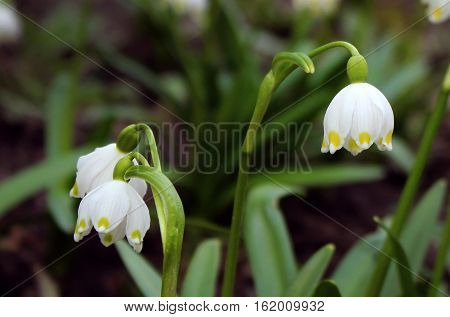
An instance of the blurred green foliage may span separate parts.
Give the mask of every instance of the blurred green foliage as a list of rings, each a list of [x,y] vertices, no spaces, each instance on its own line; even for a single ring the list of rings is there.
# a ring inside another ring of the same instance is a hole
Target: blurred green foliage
[[[197,125],[203,122],[225,122],[246,123],[251,116],[259,84],[275,53],[281,50],[305,50],[331,40],[342,39],[353,43],[367,58],[369,65],[369,82],[379,87],[391,102],[396,116],[396,151],[387,154],[370,151],[348,162],[350,153],[338,153],[332,159],[318,154],[323,133],[320,122],[326,106],[340,88],[347,84],[345,76],[345,55],[337,51],[315,60],[316,74],[307,77],[301,72],[293,73],[275,95],[266,122],[313,122],[313,128],[304,148],[312,168],[312,173],[276,174],[274,180],[307,196],[309,187],[329,187],[381,180],[389,167],[401,174],[407,174],[414,158],[414,149],[433,94],[439,82],[449,45],[424,22],[406,29],[424,14],[420,5],[409,3],[410,12],[394,6],[380,10],[383,5],[373,1],[346,1],[334,16],[313,18],[303,12],[295,12],[282,1],[211,0],[201,19],[174,11],[165,1],[139,0],[114,2],[115,9],[121,12],[119,21],[114,21],[114,10],[99,14],[101,4],[86,0],[82,5],[63,0],[36,17],[29,13],[42,27],[23,19],[23,36],[13,55],[7,57],[7,76],[0,76],[0,103],[3,122],[10,124],[32,120],[39,122],[45,129],[45,156],[41,161],[3,179],[0,184],[0,217],[4,215],[16,205],[43,189],[47,190],[48,211],[60,229],[68,233],[73,229],[76,209],[68,195],[78,156],[91,150],[95,145],[110,142],[119,128],[130,122],[144,121],[156,123],[185,121]],[[265,177],[256,175],[251,181],[244,237],[257,295],[264,296],[279,295],[308,296],[315,294],[354,296],[363,295],[364,284],[372,270],[376,251],[365,242],[379,249],[387,234],[381,229],[367,236],[349,251],[333,274],[334,282],[320,282],[334,252],[330,244],[319,250],[303,265],[298,266],[280,208],[276,204],[281,197],[291,193]],[[219,171],[214,174],[169,172],[171,180],[184,191],[188,227],[201,219],[205,233],[229,219],[236,177]],[[425,255],[439,228],[437,219],[446,191],[445,183],[439,182],[431,188],[418,204],[398,241],[405,253],[413,272],[422,275]],[[181,294],[188,296],[213,296],[220,262],[219,240],[208,240],[199,246],[191,261],[198,271],[189,267]],[[144,296],[159,295],[160,278],[154,269],[124,243],[119,243],[116,248]],[[391,267],[382,295],[393,296],[402,294],[395,267]],[[226,145],[222,143],[219,152],[229,160],[234,159]],[[187,248],[192,249],[202,238],[194,235]],[[197,268],[208,268],[210,274],[198,277],[202,270]],[[261,136],[260,145],[271,141]],[[231,152],[237,153],[239,144]]]

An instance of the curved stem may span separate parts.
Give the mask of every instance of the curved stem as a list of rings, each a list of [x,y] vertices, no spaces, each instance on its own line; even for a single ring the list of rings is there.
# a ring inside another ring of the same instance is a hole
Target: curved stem
[[[266,112],[271,99],[272,93],[275,88],[275,79],[272,71],[269,71],[264,78],[260,86],[257,100],[255,108],[251,119],[249,125],[241,150],[244,153],[250,153],[253,151],[258,127],[259,127]]]
[[[146,124],[141,123],[137,124],[137,129],[144,132],[146,136],[150,150],[150,154],[152,159],[153,166],[156,167],[160,172],[161,170],[161,165],[157,147],[157,145],[153,132],[149,126]]]
[[[167,177],[160,171],[156,168],[148,166],[133,166],[127,170],[125,176],[127,179],[134,178],[139,178],[144,180],[150,184],[160,198],[164,206],[165,213],[167,214],[167,221],[165,242],[163,266],[161,296],[169,296],[173,297],[177,295],[177,286],[181,257],[185,220],[183,206],[180,198],[173,185]]]
[[[141,153],[134,151],[129,153],[128,156],[131,160],[136,159],[138,162],[139,163],[144,166],[150,166],[147,160]]]
[[[317,48],[313,50],[308,53],[308,56],[313,57],[323,52],[332,48],[341,47],[347,49],[352,56],[356,56],[361,54],[359,52],[356,48],[356,47],[349,43],[344,41],[334,41],[336,42],[331,42]]]
[[[312,51],[308,54],[283,52],[276,55],[272,64],[272,68],[266,75],[261,83],[254,111],[241,149],[238,176],[234,202],[231,227],[228,245],[228,250],[225,265],[224,280],[222,288],[222,296],[232,296],[233,294],[236,266],[242,225],[244,218],[244,210],[248,180],[248,161],[249,155],[253,152],[256,139],[257,131],[263,119],[269,105],[272,94],[286,77],[298,67],[302,68],[306,73],[314,73],[314,66],[310,58],[315,56],[320,53],[334,47],[342,47],[347,49],[351,55],[359,55],[358,50],[348,42],[339,41],[326,44]]]
[[[144,132],[149,146],[152,163],[154,168],[161,172],[162,168],[161,165],[156,141],[152,130],[148,125],[143,123],[136,124],[137,129]],[[162,240],[163,250],[165,249],[166,241],[166,229],[167,215],[164,210],[163,204],[158,194],[151,185],[152,195],[155,203],[157,215],[160,228],[161,240]]]
[[[412,204],[417,192],[424,169],[428,160],[432,145],[445,112],[449,92],[443,89],[440,93],[436,103],[436,106],[425,128],[424,134],[417,154],[413,168],[408,178],[405,186],[403,190],[392,221],[391,230],[394,235],[399,236],[402,230]],[[389,240],[385,240],[382,251],[379,255],[376,267],[369,284],[367,292],[367,296],[378,296],[382,288],[390,263],[390,258],[393,248]]]

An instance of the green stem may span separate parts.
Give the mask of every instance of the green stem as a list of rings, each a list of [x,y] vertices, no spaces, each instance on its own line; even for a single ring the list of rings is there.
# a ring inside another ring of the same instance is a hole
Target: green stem
[[[393,219],[391,227],[391,232],[396,236],[400,236],[402,230],[412,204],[417,192],[424,169],[428,160],[432,145],[445,112],[448,98],[448,91],[442,90],[438,97],[435,108],[425,128],[424,134],[417,154],[413,168],[408,178],[402,193],[396,210]],[[390,258],[393,251],[393,247],[388,238],[384,244],[382,251],[379,255],[376,267],[369,284],[367,292],[367,296],[378,296],[382,288],[390,263]]]
[[[141,178],[150,184],[160,198],[163,204],[167,218],[163,266],[162,279],[161,296],[167,297],[168,296],[173,297],[177,295],[177,286],[181,257],[185,220],[183,206],[180,198],[173,185],[167,177],[160,171],[156,168],[148,166],[133,166],[127,170],[125,176],[127,179],[134,178]]]
[[[136,159],[138,162],[139,163],[144,166],[150,166],[147,160],[141,153],[137,152],[132,152],[128,154],[129,159],[131,160]]]
[[[153,132],[149,126],[145,124],[141,123],[140,123],[136,125],[138,130],[142,131],[145,133],[148,143],[150,149],[150,153],[152,160],[153,166],[159,170],[160,171],[162,170],[161,165],[157,147],[157,145]]]
[[[145,133],[150,151],[151,158],[154,169],[155,167],[160,173],[162,170],[157,145],[153,132],[149,126],[142,123],[136,125],[138,130],[142,131]],[[166,229],[167,215],[160,197],[153,187],[151,186],[152,195],[155,203],[158,220],[160,228],[161,240],[162,240],[163,250],[165,249],[166,241]]]
[[[248,173],[241,168],[240,168],[238,176],[237,185],[235,195],[230,233],[228,243],[228,250],[225,265],[224,281],[222,288],[222,296],[232,296],[233,294],[238,252],[243,221],[244,219],[244,210],[248,180]],[[240,165],[246,164],[242,162],[246,158],[240,158]]]
[[[344,41],[334,41],[336,42],[331,42],[317,48],[309,52],[308,54],[311,58],[316,56],[321,53],[332,48],[341,47],[347,49],[352,56],[356,56],[360,55],[359,51],[356,48],[356,47],[349,43]]]
[[[442,239],[440,243],[432,276],[431,283],[434,287],[430,287],[428,292],[428,296],[433,297],[431,296],[436,296],[437,291],[437,287],[439,287],[442,281],[442,279],[445,269],[446,259],[447,254],[450,244],[450,205],[448,208]]]
[[[307,73],[314,73],[314,66],[310,58],[331,48],[338,47],[343,47],[347,49],[351,55],[359,55],[358,50],[352,45],[345,42],[339,41],[326,44],[312,51],[307,55],[300,53],[282,52],[276,55],[272,64],[272,68],[266,75],[261,83],[255,107],[241,150],[240,156],[238,177],[233,208],[232,220],[228,245],[228,250],[225,265],[224,279],[222,289],[222,296],[233,296],[237,259],[241,233],[242,224],[244,219],[244,210],[248,180],[248,161],[249,155],[253,152],[256,140],[257,130],[261,124],[270,102],[272,94],[286,77],[294,70],[298,67],[303,69]]]

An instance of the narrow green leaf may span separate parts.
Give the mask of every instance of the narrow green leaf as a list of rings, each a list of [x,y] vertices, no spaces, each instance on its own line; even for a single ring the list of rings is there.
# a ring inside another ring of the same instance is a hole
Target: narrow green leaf
[[[437,254],[434,266],[433,271],[431,282],[433,286],[430,286],[428,290],[428,296],[436,296],[437,291],[436,286],[438,286],[443,282],[442,278],[445,272],[446,258],[447,253],[450,256],[449,248],[450,244],[450,206],[448,206],[448,210],[446,215],[446,219],[443,232],[442,233],[442,237],[439,244],[438,254]]]
[[[209,239],[200,244],[197,248],[193,256],[188,268],[184,281],[181,293],[182,297],[213,297],[215,293],[216,283],[220,262],[220,246],[221,248],[220,240],[216,239]]]
[[[332,277],[340,287],[340,290],[343,296],[349,296],[353,297],[358,296],[364,296],[367,286],[367,281],[375,266],[375,261],[378,254],[376,250],[381,248],[386,236],[385,232],[381,230],[377,230],[377,231],[364,237],[364,240],[360,240],[347,252],[334,273]]]
[[[392,160],[395,164],[405,172],[408,173],[412,167],[414,162],[415,155],[408,146],[404,140],[398,137],[394,137],[393,144],[395,144],[395,151],[386,151],[382,153],[386,155]]]
[[[438,216],[442,208],[444,199],[446,194],[447,186],[445,181],[441,180],[435,183],[423,196],[412,212],[400,236],[399,240],[408,258],[411,269],[415,274],[419,274],[421,270],[426,254],[428,247],[433,239],[435,232],[439,229]],[[382,289],[381,296],[398,296],[401,292],[401,287],[396,276],[397,273],[394,267],[390,267],[389,271]]]
[[[335,249],[334,245],[330,244],[327,244],[316,252],[304,265],[299,272],[287,290],[286,295],[290,297],[299,297],[312,296],[314,291],[318,285],[322,276],[327,268]]]
[[[4,214],[8,209],[19,203],[37,192],[46,188],[62,180],[69,176],[74,174],[77,159],[81,155],[82,151],[80,150],[75,152],[45,160],[35,165],[25,169],[6,179],[0,183],[0,215]]]
[[[389,100],[397,100],[401,97],[411,92],[413,88],[421,84],[422,80],[426,77],[427,71],[426,66],[422,60],[417,60],[413,62],[408,64],[402,65],[401,69],[397,69],[392,75],[387,77],[384,75],[380,83],[380,88]]]
[[[374,220],[387,234],[392,243],[394,249],[393,254],[397,262],[396,264],[398,271],[399,278],[402,289],[402,296],[414,296],[417,294],[413,280],[409,263],[406,254],[397,238],[393,235],[389,228],[377,217],[375,217]]]
[[[384,177],[384,171],[382,167],[377,165],[362,165],[340,164],[333,164],[335,165],[317,166],[312,166],[312,171],[309,173],[305,173],[300,171],[296,173],[290,172],[278,173],[274,173],[271,177],[274,181],[289,185],[302,186],[321,186],[326,187],[361,182],[366,182],[378,180]],[[263,176],[254,176],[254,182],[257,183],[267,182],[267,178]]]
[[[125,266],[141,292],[144,296],[151,297],[159,297],[161,293],[161,278],[159,274],[153,267],[144,257],[134,252],[130,246],[126,242],[122,240],[115,244],[117,250]]]
[[[182,81],[178,77],[174,78],[177,80],[177,84],[181,84],[177,90],[171,89],[162,81],[161,76],[154,73],[143,65],[132,59],[120,54],[111,47],[98,44],[98,48],[104,59],[110,64],[134,80],[135,80],[144,86],[144,87],[153,91],[167,99],[172,103],[180,102],[180,96],[186,95],[185,88]]]
[[[50,88],[46,108],[46,140],[47,156],[54,157],[70,151],[73,131],[74,113],[73,80],[69,74],[61,73],[54,81]],[[49,193],[47,197],[49,210],[53,218],[60,229],[66,232],[72,231],[75,225],[75,214],[65,181],[61,180],[54,183],[49,189]]]
[[[426,252],[428,246],[436,230],[438,230],[437,221],[437,217],[446,189],[445,182],[440,181],[434,184],[425,194],[412,212],[410,217],[407,222],[404,230],[399,240],[409,260],[410,267],[412,271],[418,273],[422,265]],[[381,230],[377,231],[364,237],[363,240],[358,241],[347,253],[333,275],[333,278],[340,287],[343,296],[364,296],[368,286],[367,282],[372,274],[381,248],[387,236],[385,232]],[[391,267],[383,287],[382,296],[399,296],[401,293],[401,288],[399,280],[396,276],[396,268]]]
[[[254,187],[250,190],[247,203],[246,216],[244,224],[244,239],[249,259],[251,269],[256,289],[257,296],[281,296],[289,283],[295,275],[297,265],[296,264],[292,246],[286,225],[278,205],[278,200],[289,192],[285,189],[271,184]]]
[[[333,280],[323,280],[318,286],[315,291],[313,296],[316,297],[341,297],[341,294],[336,284]]]

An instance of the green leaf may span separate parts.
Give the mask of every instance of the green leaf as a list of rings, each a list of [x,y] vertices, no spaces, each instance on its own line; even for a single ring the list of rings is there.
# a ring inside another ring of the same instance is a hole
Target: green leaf
[[[45,160],[31,167],[25,169],[12,176],[0,183],[0,216],[2,215],[10,208],[39,191],[44,189],[62,180],[69,176],[74,174],[76,162],[82,151],[80,150],[75,152]]]
[[[410,264],[411,269],[417,276],[420,272],[425,258],[428,247],[434,237],[434,233],[439,230],[438,215],[442,208],[447,188],[445,181],[441,180],[435,183],[425,194],[413,210],[410,217],[401,234],[399,240],[404,249]],[[397,278],[395,268],[390,267],[380,296],[398,296],[401,292],[401,288]]]
[[[410,267],[406,254],[397,238],[393,235],[389,228],[377,217],[375,217],[374,220],[387,234],[393,246],[393,253],[394,257],[397,262],[396,264],[398,271],[399,278],[402,289],[402,296],[416,296],[417,293],[414,285]]]
[[[296,268],[296,264],[292,246],[286,225],[278,205],[278,200],[289,192],[287,189],[270,184],[255,187],[250,190],[248,197],[245,222],[244,223],[244,239],[249,259],[251,269],[256,289],[257,296],[281,296],[289,283],[295,275]]]
[[[213,297],[215,292],[217,278],[220,262],[220,240],[216,239],[209,239],[200,244],[197,248],[193,256],[186,274],[181,292],[181,296],[186,297]]]
[[[75,224],[76,211],[74,209],[74,199],[69,196],[68,190],[64,187],[53,187],[55,188],[50,188],[47,197],[47,202],[50,213],[58,227],[65,232],[68,233],[72,232],[74,230]]]
[[[140,255],[133,251],[131,247],[123,239],[122,241],[118,241],[115,245],[118,252],[125,266],[141,292],[144,296],[151,297],[159,297],[161,293],[161,278],[159,274],[153,267],[150,263],[148,263],[144,257]]]
[[[390,76],[384,76],[380,83],[380,89],[385,95],[389,100],[395,101],[404,95],[409,93],[417,86],[421,85],[421,83],[426,76],[427,72],[426,66],[422,60],[417,60],[413,62],[408,64],[404,64],[401,68],[396,68],[394,73]]]
[[[74,79],[66,73],[61,73],[54,81],[50,88],[46,108],[46,140],[47,156],[54,157],[66,153],[71,149],[74,120]],[[65,180],[61,180],[52,185],[47,196],[49,211],[59,228],[65,232],[71,232],[75,225],[75,213],[73,209],[72,201],[68,194],[68,189]]]
[[[143,65],[134,60],[123,55],[104,44],[103,45],[97,44],[102,57],[110,64],[115,66],[114,67],[134,80],[138,82],[148,89],[155,92],[168,100],[172,103],[181,102],[180,97],[186,94],[184,83],[177,77],[172,77],[176,82],[177,88],[175,90],[170,88],[162,79],[160,75],[154,73]]]
[[[340,287],[340,290],[343,296],[364,296],[367,286],[367,282],[374,268],[378,254],[376,250],[381,248],[385,239],[386,235],[385,231],[377,230],[377,231],[364,237],[363,240],[357,241],[353,247],[347,252],[334,273],[332,277]]]
[[[393,144],[395,144],[395,151],[386,151],[381,153],[386,155],[399,167],[405,172],[408,173],[411,169],[414,163],[415,155],[408,146],[404,140],[398,137],[394,137]]]
[[[299,297],[312,296],[314,291],[318,285],[330,261],[335,249],[334,245],[330,244],[327,244],[316,252],[313,256],[308,259],[308,260],[300,270],[295,278],[288,288],[286,294],[287,296],[292,297]]]
[[[316,297],[341,297],[341,294],[336,284],[333,280],[323,280],[318,286],[315,291],[313,296]]]
[[[445,182],[439,181],[432,186],[426,193],[412,212],[399,239],[408,258],[411,270],[417,274],[421,268],[429,243],[433,237],[435,231],[438,230],[437,217],[446,189]],[[333,278],[339,286],[343,296],[364,296],[366,292],[367,283],[373,271],[381,248],[387,236],[385,232],[381,230],[377,231],[364,237],[354,245],[341,261],[333,276]],[[382,296],[397,296],[401,294],[401,287],[396,276],[397,273],[395,268],[391,267],[383,287]]]
[[[443,277],[446,270],[446,255],[450,255],[449,249],[450,243],[450,204],[447,209],[445,224],[441,234],[439,238],[439,246],[434,265],[431,281],[432,285],[431,284],[428,290],[428,296],[436,296],[438,289],[435,287],[445,282],[445,278],[443,281]]]
[[[352,183],[363,182],[368,182],[378,180],[384,177],[384,171],[382,167],[377,165],[368,165],[334,164],[335,165],[317,166],[312,166],[312,170],[310,173],[298,172],[290,172],[274,173],[270,175],[273,181],[285,184],[299,186],[316,186],[327,187]],[[254,176],[254,182],[256,183],[267,182],[267,176]]]

